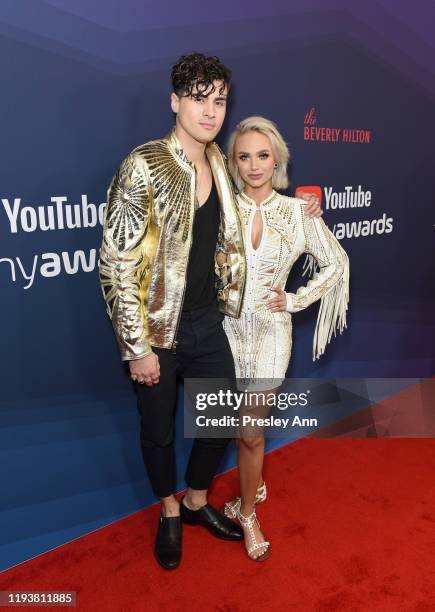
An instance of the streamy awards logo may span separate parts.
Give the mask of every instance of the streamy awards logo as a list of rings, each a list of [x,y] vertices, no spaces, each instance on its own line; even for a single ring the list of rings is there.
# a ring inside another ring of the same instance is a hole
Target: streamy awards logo
[[[314,194],[318,197],[320,203],[324,205],[325,210],[332,210],[340,212],[347,210],[365,210],[371,208],[373,200],[373,195],[371,190],[363,189],[362,185],[358,185],[355,189],[352,185],[346,186],[342,190],[338,191],[331,186],[312,186],[299,186],[296,190],[296,195],[301,192],[305,193]],[[383,212],[381,217],[337,223],[331,225],[331,229],[335,236],[339,239],[347,238],[348,239],[379,235],[388,234],[393,231],[393,218],[388,216],[387,212]]]
[[[98,206],[88,200],[87,194],[82,194],[80,204],[69,204],[66,196],[54,196],[50,198],[50,204],[34,206],[30,205],[23,205],[21,198],[1,198],[0,212],[2,211],[7,220],[11,234],[51,233],[85,229],[103,225],[106,202],[102,203]],[[0,256],[0,273],[9,277],[12,282],[16,283],[26,289],[33,287],[39,277],[47,279],[54,278],[64,274],[72,276],[82,273],[93,272],[98,265],[98,253],[95,247],[87,250],[79,249],[72,251],[64,250],[60,252],[49,251],[26,256],[18,255]],[[41,245],[45,242],[41,239]]]

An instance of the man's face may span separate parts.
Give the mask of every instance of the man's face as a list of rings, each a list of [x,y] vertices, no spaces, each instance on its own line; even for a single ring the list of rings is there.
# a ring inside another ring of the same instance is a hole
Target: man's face
[[[178,97],[174,92],[171,96],[171,105],[172,109],[177,115],[177,124],[190,136],[197,141],[203,143],[207,143],[213,141],[221,128],[225,117],[228,91],[227,85],[222,91],[221,89],[223,85],[222,81],[214,81],[215,90],[211,92],[212,86],[204,92],[198,92],[195,86],[191,96],[182,96]]]

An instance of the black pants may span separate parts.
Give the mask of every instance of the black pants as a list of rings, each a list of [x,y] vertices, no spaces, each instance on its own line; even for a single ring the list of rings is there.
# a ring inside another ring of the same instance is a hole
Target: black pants
[[[223,315],[219,313],[216,302],[210,305],[196,310],[182,313],[178,330],[176,351],[153,347],[153,351],[158,355],[160,364],[160,382],[152,387],[135,383],[141,420],[141,445],[144,462],[154,492],[157,497],[165,497],[174,493],[176,485],[176,465],[173,439],[177,386],[177,378],[235,378],[234,362],[228,340],[222,326]],[[186,484],[195,489],[208,489],[223,457],[229,439],[198,438],[194,440],[185,477]]]

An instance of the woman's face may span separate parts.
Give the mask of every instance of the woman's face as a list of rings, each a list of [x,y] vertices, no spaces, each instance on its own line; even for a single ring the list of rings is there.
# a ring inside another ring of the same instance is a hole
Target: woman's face
[[[234,155],[238,170],[241,178],[245,184],[253,188],[259,188],[269,183],[272,189],[272,179],[275,161],[270,140],[268,136],[253,130],[251,130],[243,134],[237,136],[234,147]]]

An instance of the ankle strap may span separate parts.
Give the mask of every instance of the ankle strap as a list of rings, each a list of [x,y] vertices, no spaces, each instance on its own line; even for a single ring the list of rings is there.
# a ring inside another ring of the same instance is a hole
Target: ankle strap
[[[256,514],[255,509],[249,516],[245,516],[240,512],[240,508],[236,510],[237,516],[239,518],[240,522],[243,526],[249,527],[250,526],[255,522],[256,518]]]

